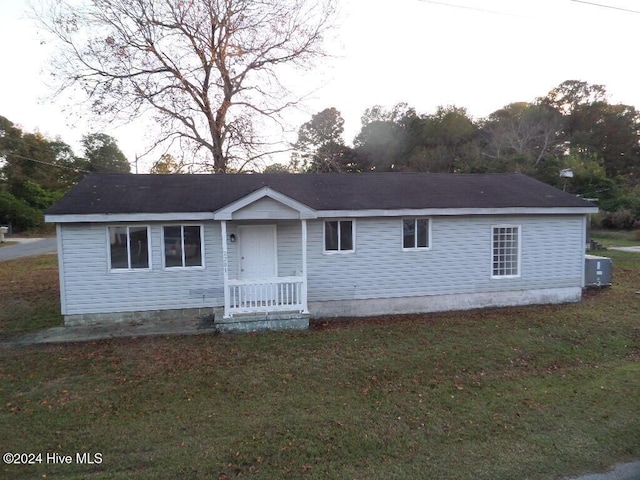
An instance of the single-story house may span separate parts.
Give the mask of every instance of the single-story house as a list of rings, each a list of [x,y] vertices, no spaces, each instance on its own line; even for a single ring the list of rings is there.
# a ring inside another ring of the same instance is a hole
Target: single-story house
[[[132,174],[89,174],[46,212],[46,221],[56,223],[59,260],[61,307],[67,325],[207,315],[222,329],[306,327],[309,317],[366,316],[380,314],[423,312],[484,307],[580,301],[584,279],[587,217],[598,210],[593,204],[521,174],[463,174],[369,173],[359,174],[136,175]]]

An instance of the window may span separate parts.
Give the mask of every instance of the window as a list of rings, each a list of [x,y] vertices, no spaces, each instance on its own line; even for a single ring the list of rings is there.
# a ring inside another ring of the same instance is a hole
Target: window
[[[341,220],[339,221],[325,221],[325,252],[354,252],[354,222],[350,220]]]
[[[412,219],[403,219],[402,223],[403,249],[409,250],[410,249],[428,249],[430,246],[430,237],[429,233],[430,224],[429,219],[419,218],[414,218]]]
[[[503,226],[493,226],[492,249],[493,254],[492,273],[492,277],[514,277],[519,275],[520,227],[505,225]]]
[[[164,255],[164,264],[166,268],[179,267],[202,267],[202,237],[201,226],[197,225],[177,225],[173,226],[163,226]]]
[[[108,227],[110,250],[110,269],[115,270],[148,269],[150,265],[149,256],[149,236],[148,227],[144,226],[118,226],[116,227]]]

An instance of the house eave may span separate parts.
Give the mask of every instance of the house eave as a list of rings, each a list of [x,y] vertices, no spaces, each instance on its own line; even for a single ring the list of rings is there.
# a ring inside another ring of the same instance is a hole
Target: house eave
[[[378,209],[356,210],[326,210],[318,211],[318,218],[392,217],[405,216],[462,216],[485,215],[556,215],[591,214],[599,212],[597,207],[509,207],[505,208],[435,208],[413,209]]]
[[[598,212],[598,207],[511,207],[507,208],[462,208],[388,209],[300,211],[300,219],[331,218],[397,217],[410,216],[462,216],[485,215],[576,215],[593,214]],[[163,222],[180,221],[233,220],[233,211],[225,210],[214,213],[208,212],[179,212],[157,213],[77,214],[65,214],[45,215],[45,222],[50,223],[99,223],[122,222],[145,222],[156,221]]]
[[[499,215],[584,215],[598,212],[598,207],[512,207],[508,208],[415,208],[393,209],[341,210],[300,211],[300,220],[311,220],[317,218],[408,217],[423,216],[427,217],[444,216]],[[233,220],[233,211],[222,211],[214,213],[208,212],[179,212],[157,213],[106,213],[45,215],[45,222],[50,223],[98,223],[121,222],[165,222],[219,220]]]
[[[45,222],[50,223],[99,223],[122,222],[140,222],[159,221],[163,222],[180,221],[194,221],[213,220],[213,212],[168,212],[166,213],[117,213],[113,214],[107,213],[83,214],[51,214],[45,215]]]

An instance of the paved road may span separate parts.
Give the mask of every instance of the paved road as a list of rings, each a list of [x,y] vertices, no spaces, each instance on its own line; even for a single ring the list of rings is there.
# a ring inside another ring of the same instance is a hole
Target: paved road
[[[57,251],[56,237],[50,238],[6,238],[7,241],[18,241],[19,243],[15,245],[0,247],[0,262],[17,258],[48,253],[53,253]]]
[[[615,250],[630,252],[635,252],[640,253],[640,246],[631,246],[627,247],[607,247],[608,249]]]
[[[636,463],[631,463],[619,465],[613,470],[609,472],[601,474],[590,474],[573,480],[640,480],[640,462],[634,462]]]

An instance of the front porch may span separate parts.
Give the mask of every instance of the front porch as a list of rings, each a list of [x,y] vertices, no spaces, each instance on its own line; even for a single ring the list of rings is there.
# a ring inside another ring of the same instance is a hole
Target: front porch
[[[307,313],[306,288],[306,277],[292,277],[279,277],[261,280],[228,280],[227,287],[225,291],[225,319],[240,314],[245,314],[285,312]]]
[[[224,308],[222,318],[216,321],[223,329],[240,323],[252,329],[279,328],[308,328],[307,281],[307,218],[315,218],[315,213],[306,207],[266,187],[215,213],[214,218],[221,221],[222,258],[224,289]]]

